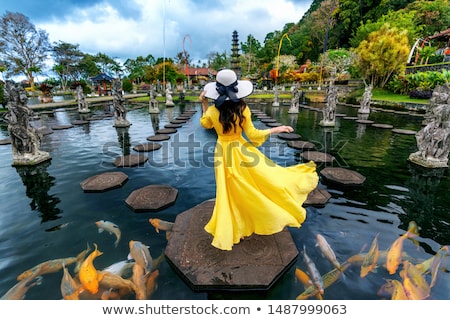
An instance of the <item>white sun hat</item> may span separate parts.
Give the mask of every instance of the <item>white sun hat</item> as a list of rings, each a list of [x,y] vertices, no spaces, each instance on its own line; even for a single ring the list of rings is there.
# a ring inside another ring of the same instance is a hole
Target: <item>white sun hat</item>
[[[233,70],[227,69],[223,69],[217,73],[216,78],[216,82],[211,82],[205,85],[204,90],[206,92],[204,96],[211,99],[217,100],[221,94],[218,92],[222,92],[227,91],[225,100],[234,99],[240,99],[245,97],[249,95],[253,92],[253,85],[250,81],[246,80],[237,80],[237,75]],[[228,90],[222,90],[221,87],[226,87]],[[231,96],[227,95],[230,94]]]

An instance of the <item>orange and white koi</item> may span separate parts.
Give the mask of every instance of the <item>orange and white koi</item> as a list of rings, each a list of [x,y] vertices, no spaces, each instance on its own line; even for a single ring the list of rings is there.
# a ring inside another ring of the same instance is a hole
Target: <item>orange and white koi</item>
[[[365,256],[362,264],[360,273],[360,277],[363,278],[373,270],[375,269],[378,259],[379,255],[379,251],[377,237],[378,239],[378,233],[373,240],[371,246],[369,250]]]
[[[399,273],[403,280],[403,287],[407,296],[409,300],[422,300],[428,298],[430,294],[431,289],[429,285],[420,270],[413,265],[410,261],[404,261],[403,266],[403,270]]]
[[[174,224],[175,223],[171,222],[155,218],[150,218],[149,221],[152,226],[155,227],[156,232],[160,233],[159,232],[160,230],[167,231],[172,231]]]
[[[321,234],[317,234],[316,238],[317,240],[317,245],[325,258],[330,261],[330,262],[333,266],[339,270],[341,270],[341,266],[339,262],[338,262],[335,254],[333,250],[327,241]]]
[[[448,255],[449,251],[449,250],[448,246],[442,246],[434,256],[433,259],[430,269],[431,275],[430,288],[434,286],[436,281],[440,266],[444,257],[444,256]]]
[[[129,269],[130,271],[135,263],[135,262],[131,260],[124,260],[117,262],[103,269],[103,271],[105,271],[110,272],[122,277],[126,274]]]
[[[307,268],[307,270],[311,279],[311,280],[318,290],[320,294],[324,293],[323,283],[321,275],[316,266],[309,256],[308,256],[306,252],[306,248],[304,245],[303,254],[304,260],[306,264]]]
[[[386,288],[388,287],[390,288],[385,291],[389,291],[391,295],[391,300],[409,300],[407,295],[406,294],[402,284],[400,281],[393,279],[386,279],[387,283],[385,284]]]
[[[296,268],[295,273],[295,277],[302,283],[305,290],[313,284],[310,278],[304,271],[297,267]],[[321,294],[319,292],[316,296],[319,300],[323,300],[323,298]]]
[[[105,231],[109,232],[109,234],[113,234],[116,236],[116,240],[114,244],[116,248],[121,238],[121,231],[119,227],[114,223],[109,221],[104,220],[100,220],[95,222],[98,228],[98,232],[101,233]]]
[[[81,285],[75,281],[73,277],[70,274],[67,268],[63,264],[63,275],[60,288],[61,288],[61,293],[64,300],[79,300],[79,295],[81,287]]]
[[[102,280],[101,278],[100,284],[103,288],[104,287],[111,289],[115,289],[119,290],[122,294],[128,294],[133,293],[133,294],[137,291],[137,287],[136,286],[131,280],[125,279],[118,275],[111,272],[105,271],[100,271],[98,272],[102,274]]]
[[[24,278],[6,292],[0,299],[1,300],[22,300],[25,298],[26,294],[30,288],[34,287],[34,286],[42,284],[42,281],[43,277],[41,276],[37,276],[31,275],[28,277]]]
[[[151,299],[152,296],[157,289],[158,287],[157,279],[159,275],[159,270],[155,270],[152,272],[147,276],[145,284],[146,284],[146,299]]]
[[[148,273],[152,268],[152,264],[153,260],[148,247],[141,242],[139,241],[130,240],[129,243],[130,252],[129,257],[130,258],[134,259],[135,262],[144,269],[145,273]]]
[[[96,244],[94,244],[95,249],[83,262],[80,268],[79,274],[78,276],[81,283],[84,288],[92,294],[97,294],[99,287],[99,283],[102,279],[103,275],[100,273],[98,273],[93,263],[95,259],[103,254],[103,252],[99,251]]]
[[[136,292],[135,290],[137,300],[145,300],[147,296],[147,292],[145,280],[145,269],[140,265],[136,263],[133,267],[133,271],[132,280],[136,286]]]

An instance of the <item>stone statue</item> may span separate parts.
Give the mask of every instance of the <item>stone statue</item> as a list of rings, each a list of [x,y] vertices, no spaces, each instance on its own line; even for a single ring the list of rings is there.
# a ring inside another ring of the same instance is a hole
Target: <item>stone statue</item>
[[[8,124],[8,131],[11,140],[13,160],[13,165],[35,165],[51,158],[48,152],[42,151],[40,149],[41,136],[29,123],[29,118],[32,114],[32,110],[27,107],[28,96],[20,84],[15,85],[11,82],[7,82],[4,88],[7,101],[7,106],[8,112],[5,113],[4,117]]]
[[[288,113],[299,113],[299,102],[300,96],[298,88],[298,84],[293,87],[292,93],[291,104],[290,110],[289,108]]]
[[[276,107],[280,105],[279,100],[279,93],[277,89],[277,88],[276,84],[273,89],[274,95],[274,100],[272,104],[272,106]]]
[[[335,124],[335,113],[337,102],[337,88],[333,83],[331,80],[328,88],[327,91],[327,96],[326,105],[323,110],[323,119],[321,120],[319,124],[323,126],[334,126]]]
[[[174,104],[172,94],[170,83],[167,85],[166,92],[166,106],[174,106]]]
[[[369,85],[365,87],[365,91],[363,95],[363,99],[362,99],[360,108],[358,111],[358,113],[369,114],[370,112],[370,103],[372,95],[372,85]]]
[[[114,112],[115,118],[115,122],[114,126],[117,127],[128,127],[132,124],[126,119],[126,114],[127,112],[124,106],[125,99],[123,98],[121,81],[119,79],[115,79],[112,84],[113,100]]]
[[[448,167],[448,157],[450,149],[450,88],[447,86],[440,86],[436,87],[430,100],[430,106],[427,111],[426,118],[427,123],[416,135],[416,140],[419,151],[416,152],[410,155],[408,159],[409,160],[424,167],[435,168]]]
[[[83,113],[88,113],[90,112],[85,96],[83,92],[83,89],[81,85],[78,85],[77,88],[77,94],[78,108],[78,112]]]
[[[155,97],[155,90],[154,85],[151,85],[149,93],[149,113],[154,114],[160,113],[159,107],[158,106],[158,102]]]

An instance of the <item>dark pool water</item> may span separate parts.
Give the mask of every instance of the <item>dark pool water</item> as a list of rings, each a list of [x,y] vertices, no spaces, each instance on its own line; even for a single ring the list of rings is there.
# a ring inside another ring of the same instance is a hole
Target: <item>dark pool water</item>
[[[130,110],[126,118],[133,124],[127,129],[115,129],[112,116],[64,130],[56,130],[42,139],[41,149],[51,153],[52,160],[32,168],[12,167],[11,145],[0,145],[0,228],[0,296],[17,283],[16,278],[18,274],[44,261],[78,255],[89,244],[96,243],[103,254],[94,261],[98,270],[126,259],[129,253],[128,240],[138,240],[148,245],[154,258],[163,253],[167,242],[163,232],[157,233],[147,220],[154,217],[174,222],[177,214],[214,197],[215,189],[212,155],[216,136],[199,126],[200,104],[188,104],[171,108],[160,105],[161,114],[151,115],[146,107]],[[161,264],[157,290],[152,299],[205,299],[212,298],[295,299],[304,289],[293,273],[296,267],[307,270],[301,254],[304,245],[322,275],[333,268],[316,247],[316,234],[320,233],[327,239],[341,262],[354,255],[367,250],[377,233],[380,250],[385,251],[408,227],[409,221],[415,221],[421,230],[416,243],[406,239],[403,250],[417,263],[433,256],[441,246],[450,244],[449,185],[448,169],[430,170],[411,165],[406,158],[417,149],[414,135],[398,134],[389,129],[379,129],[341,116],[357,116],[357,108],[338,106],[335,128],[323,128],[319,124],[323,114],[313,108],[301,108],[300,114],[288,114],[289,104],[274,109],[270,103],[256,103],[251,108],[262,110],[282,123],[292,125],[302,138],[314,143],[319,151],[328,152],[337,158],[333,165],[355,170],[367,178],[362,186],[346,188],[328,183],[321,178],[320,187],[325,188],[332,196],[325,206],[307,206],[307,219],[301,229],[289,229],[300,253],[294,266],[267,292],[209,296],[205,293],[192,291],[165,261]],[[325,290],[324,299],[386,299],[377,293],[387,279],[401,279],[399,273],[390,275],[381,264],[373,273],[361,279],[359,266],[349,267],[344,277]],[[169,140],[161,142],[162,148],[147,154],[150,159],[143,165],[130,168],[116,168],[112,162],[122,154],[137,153],[132,149],[136,144],[149,142],[145,139],[187,109],[199,110]],[[156,212],[135,213],[124,201],[133,190],[153,184],[171,185],[179,191],[175,204]],[[79,184],[86,178],[108,171],[122,171],[128,175],[128,181],[120,188],[101,193],[84,193]],[[260,148],[280,165],[290,165],[303,161],[298,150],[288,147],[286,141],[274,136]],[[399,129],[420,130],[423,117],[415,115],[372,110],[369,119],[379,123],[390,124]],[[25,299],[61,299],[60,287],[62,272],[44,275],[42,284],[29,290]],[[42,113],[39,119],[32,122],[35,127],[69,124],[81,118],[76,110],[57,109],[53,115]],[[430,299],[450,299],[450,263],[446,257],[436,285],[432,288]],[[101,219],[112,221],[121,228],[122,238],[118,246],[114,247],[114,236],[99,232],[94,222]],[[91,109],[93,114],[101,115],[111,110],[111,106],[106,104]],[[0,126],[0,140],[7,137],[7,126]],[[255,119],[255,126],[267,129],[265,124]]]

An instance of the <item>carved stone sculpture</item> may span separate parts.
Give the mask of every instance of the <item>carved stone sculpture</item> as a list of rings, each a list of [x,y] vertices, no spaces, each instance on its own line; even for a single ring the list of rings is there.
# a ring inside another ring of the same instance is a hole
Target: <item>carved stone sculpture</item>
[[[372,94],[372,85],[369,85],[365,87],[365,91],[363,95],[363,99],[362,99],[360,108],[357,113],[368,114],[370,113],[370,105]]]
[[[323,110],[323,119],[318,123],[322,126],[334,126],[335,124],[335,113],[337,102],[337,88],[330,80],[330,83],[327,92],[326,104]]]
[[[153,85],[152,85],[150,89],[149,96],[149,113],[154,114],[160,113],[159,107],[158,106],[158,102],[155,97],[155,89]]]
[[[293,88],[292,92],[291,105],[290,110],[289,108],[288,113],[299,113],[299,104],[300,96],[299,92],[298,87],[296,84]]]
[[[78,108],[78,112],[83,113],[89,113],[90,111],[81,85],[78,85],[77,88],[77,94]]]
[[[113,98],[115,121],[114,126],[117,127],[128,127],[132,124],[126,119],[126,114],[127,112],[124,106],[125,99],[123,98],[121,81],[117,79],[115,79],[112,84]]]
[[[13,166],[28,165],[35,165],[44,161],[51,159],[50,153],[40,150],[40,142],[42,137],[40,135],[29,123],[29,118],[32,114],[32,112],[27,105],[28,98],[25,91],[19,84],[15,85],[9,82],[7,82],[4,88],[7,101],[7,111],[4,117],[8,124],[8,132],[10,136],[12,149],[13,161]]]

